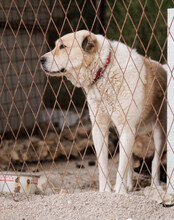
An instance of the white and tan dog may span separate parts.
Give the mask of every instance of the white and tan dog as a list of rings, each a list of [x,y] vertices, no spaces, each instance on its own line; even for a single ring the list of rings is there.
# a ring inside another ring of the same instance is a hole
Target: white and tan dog
[[[86,30],[68,34],[57,40],[55,47],[52,51],[47,53],[40,58],[41,65],[45,72],[51,76],[66,76],[76,87],[83,87],[86,93],[92,126],[92,134],[98,160],[99,174],[99,191],[111,191],[111,186],[109,181],[108,162],[108,135],[111,122],[115,125],[118,131],[120,139],[120,150],[119,165],[116,180],[115,191],[118,193],[124,193],[132,188],[132,177],[131,160],[132,149],[136,135],[151,132],[153,133],[155,148],[155,153],[152,165],[152,184],[157,187],[160,185],[159,174],[160,158],[163,145],[164,147],[166,124],[166,102],[165,98],[166,88],[166,82],[167,76],[165,71],[159,63],[145,58],[140,55],[134,50],[120,42],[115,41],[111,41],[100,35],[96,35]]]

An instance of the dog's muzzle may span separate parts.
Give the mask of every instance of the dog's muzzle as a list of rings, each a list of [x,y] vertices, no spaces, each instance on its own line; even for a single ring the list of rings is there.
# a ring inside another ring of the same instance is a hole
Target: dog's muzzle
[[[58,73],[65,73],[66,71],[66,69],[64,68],[60,69],[62,70],[56,71],[51,71],[47,70],[46,66],[45,68],[46,58],[42,56],[40,59],[40,61],[42,69],[44,69],[44,71],[51,74]]]
[[[41,57],[40,60],[41,64],[44,65],[46,61],[46,58],[45,57]]]
[[[46,67],[45,69],[46,58],[42,56],[43,57],[40,57],[41,68],[47,72]]]

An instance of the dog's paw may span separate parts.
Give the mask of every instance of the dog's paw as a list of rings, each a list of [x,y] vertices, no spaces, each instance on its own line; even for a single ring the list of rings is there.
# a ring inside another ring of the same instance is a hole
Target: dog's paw
[[[151,183],[151,187],[157,190],[161,191],[165,190],[163,188],[159,183],[155,184],[153,183],[152,185]]]
[[[133,185],[129,185],[128,187],[127,185],[127,191],[129,192],[133,191]]]
[[[111,188],[109,187],[108,187],[103,191],[107,192],[111,192]]]
[[[132,179],[128,179],[127,184],[127,191],[130,192],[133,190],[133,184]]]
[[[114,188],[115,193],[120,194],[127,194],[127,191],[124,185],[122,183],[121,186],[116,184]]]
[[[112,190],[112,188],[110,182],[108,182],[105,186],[101,186],[99,190],[101,192],[111,192]]]
[[[112,192],[110,188],[106,187],[108,188],[103,189],[99,189],[99,192]]]

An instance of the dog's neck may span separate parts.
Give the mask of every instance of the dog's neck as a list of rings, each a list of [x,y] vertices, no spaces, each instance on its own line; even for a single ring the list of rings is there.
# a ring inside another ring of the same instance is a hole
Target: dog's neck
[[[96,74],[94,79],[92,85],[98,81],[98,78],[99,80],[105,71],[111,60],[111,52],[109,52],[109,54],[106,60],[106,62],[104,66],[104,67],[99,68],[99,69]]]

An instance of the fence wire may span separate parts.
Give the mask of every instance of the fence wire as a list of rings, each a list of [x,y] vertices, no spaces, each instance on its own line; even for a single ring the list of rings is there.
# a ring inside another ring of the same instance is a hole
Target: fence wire
[[[0,106],[0,160],[1,180],[10,170],[21,176],[23,172],[41,176],[39,189],[45,191],[61,192],[63,190],[70,192],[95,189],[99,189],[98,176],[98,170],[99,164],[92,138],[92,130],[98,122],[97,113],[93,111],[93,106],[87,106],[87,93],[83,90],[75,87],[65,78],[48,77],[40,67],[40,57],[55,47],[55,41],[59,38],[68,33],[84,29],[97,34],[102,34],[109,39],[121,41],[128,47],[135,48],[142,56],[150,57],[160,63],[167,64],[167,28],[170,33],[170,27],[167,26],[167,8],[173,7],[173,1],[157,0],[150,1],[114,0],[67,1],[55,0],[7,0],[0,3]],[[133,163],[131,167],[133,174],[133,190],[139,190],[151,184],[152,172],[152,160],[155,150],[153,132],[144,135],[135,137],[135,143],[133,149]],[[118,166],[118,147],[124,148],[119,140],[117,128],[113,126],[110,130],[108,151],[109,159],[109,170],[106,179],[110,176],[111,184],[115,185],[115,177]],[[167,173],[166,168],[166,147],[164,146],[160,155],[160,179],[165,186]],[[106,108],[100,88],[95,87],[101,97],[99,106]],[[95,120],[91,125],[89,116],[88,107]],[[106,132],[102,136],[104,146],[106,143]],[[136,67],[136,62],[130,54],[130,58]],[[111,91],[117,96],[114,86]],[[126,122],[130,123],[125,112]],[[134,98],[134,91],[132,91],[132,103]],[[112,54],[117,52],[111,47]],[[113,117],[111,113],[108,121]],[[164,97],[167,91],[163,91]],[[109,78],[108,83],[112,86]],[[159,120],[158,114],[156,124]],[[166,138],[168,134],[164,131]],[[105,44],[106,38],[101,47]],[[164,98],[163,102],[168,101]]]

